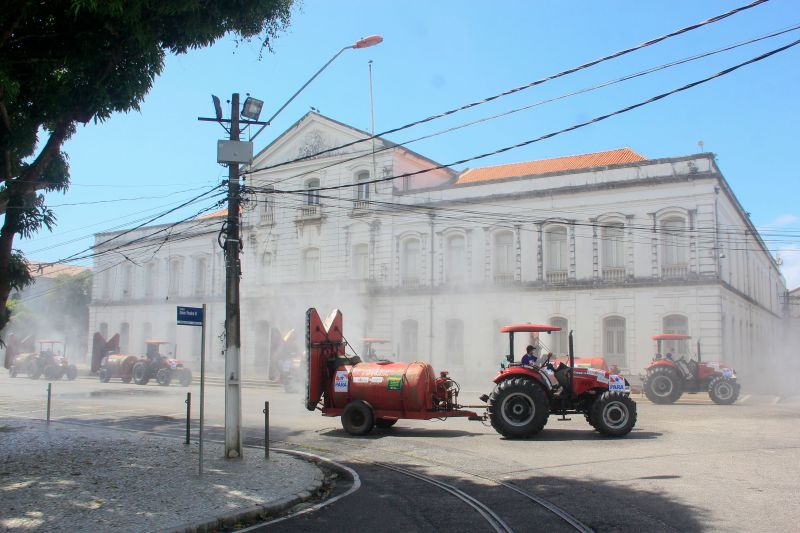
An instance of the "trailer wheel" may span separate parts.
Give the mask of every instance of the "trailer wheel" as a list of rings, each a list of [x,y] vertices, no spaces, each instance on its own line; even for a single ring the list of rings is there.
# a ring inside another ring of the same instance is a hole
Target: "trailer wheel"
[[[726,405],[733,404],[738,398],[740,386],[735,380],[721,376],[715,377],[717,378],[712,379],[709,385],[709,396],[715,404]]]
[[[360,400],[350,402],[345,408],[341,416],[342,425],[345,431],[352,435],[357,436],[367,435],[373,428],[375,422],[373,410],[369,404]]]
[[[98,373],[99,381],[103,383],[106,383],[110,381],[110,372],[105,368],[101,368]]]
[[[529,379],[517,378],[503,381],[496,386],[489,399],[488,406],[488,411],[491,423],[495,430],[507,438],[516,438],[532,436],[541,431],[547,421],[549,414],[549,404],[547,395],[541,386]]]
[[[145,385],[149,382],[150,378],[146,365],[146,364],[142,362],[138,362],[133,366],[133,370],[132,374],[134,383],[138,385]]]
[[[382,429],[386,429],[391,427],[395,425],[398,419],[377,418],[375,422],[375,426]]]
[[[663,367],[657,367],[648,373],[643,386],[646,397],[652,402],[658,404],[669,404],[673,403],[679,399],[683,392],[683,380],[673,368]]]
[[[617,392],[606,391],[595,400],[592,405],[590,415],[593,427],[602,434],[607,436],[618,437],[628,434],[634,426],[637,418],[636,404],[628,395]]]
[[[68,380],[72,381],[76,379],[78,374],[78,371],[76,366],[71,364],[67,368],[66,372],[66,376]]]

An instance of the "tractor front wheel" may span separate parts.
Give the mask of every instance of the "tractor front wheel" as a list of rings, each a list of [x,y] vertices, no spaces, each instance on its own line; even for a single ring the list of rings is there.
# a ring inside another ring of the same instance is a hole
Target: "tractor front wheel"
[[[495,430],[506,438],[519,438],[532,436],[541,431],[547,421],[549,414],[549,404],[547,395],[540,385],[535,383],[530,379],[516,378],[506,380],[497,384],[488,401],[488,411],[491,423]]]
[[[106,383],[110,381],[110,372],[105,368],[101,368],[98,373],[99,382]]]
[[[677,372],[671,368],[667,367],[656,367],[647,374],[643,387],[646,397],[652,402],[658,404],[669,404],[673,403],[679,399],[683,392],[683,383]]]
[[[628,434],[634,426],[637,418],[636,404],[628,395],[617,392],[606,391],[592,403],[590,415],[591,425],[602,434],[607,436],[618,437]]]
[[[356,436],[360,436],[367,435],[373,428],[375,424],[375,420],[373,411],[370,405],[366,402],[359,400],[351,402],[345,407],[341,417],[343,427],[347,433]]]
[[[181,386],[188,387],[192,382],[192,372],[188,369],[184,369],[179,375],[179,381]]]
[[[146,364],[142,362],[138,362],[133,366],[133,370],[132,374],[134,383],[138,385],[145,385],[149,382],[150,378]]]
[[[66,372],[66,376],[68,380],[72,381],[76,379],[78,374],[78,370],[76,366],[71,364],[67,366]]]
[[[156,380],[159,385],[164,386],[169,386],[172,380],[172,376],[170,370],[165,368],[162,368],[157,371],[156,376]]]
[[[713,379],[712,380],[709,385],[709,396],[715,404],[726,405],[733,404],[738,398],[740,389],[740,385],[735,381],[729,378],[720,376]]]

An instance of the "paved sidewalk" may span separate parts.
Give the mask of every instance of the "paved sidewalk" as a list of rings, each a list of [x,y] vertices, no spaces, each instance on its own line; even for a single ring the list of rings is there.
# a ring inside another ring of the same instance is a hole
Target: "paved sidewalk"
[[[198,452],[196,443],[184,445],[181,441],[142,433],[107,430],[54,422],[48,427],[45,422],[0,417],[0,531],[74,531],[133,532],[171,530],[188,531],[210,531],[225,522],[232,525],[241,514],[285,509],[311,497],[323,484],[324,475],[316,465],[284,454],[272,453],[269,462],[257,450],[247,449],[243,460],[223,460],[221,445],[208,443],[204,446],[204,476],[198,477]]]

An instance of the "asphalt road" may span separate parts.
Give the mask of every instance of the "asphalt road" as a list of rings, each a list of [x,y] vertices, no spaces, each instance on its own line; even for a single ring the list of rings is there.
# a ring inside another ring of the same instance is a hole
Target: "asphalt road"
[[[245,443],[263,443],[263,401],[270,401],[272,446],[307,450],[336,460],[358,471],[363,486],[353,494],[319,510],[268,526],[268,531],[493,531],[489,523],[473,508],[446,489],[408,474],[419,473],[480,500],[514,531],[575,531],[564,520],[500,482],[511,483],[522,491],[556,505],[590,528],[601,531],[796,531],[800,510],[795,500],[800,483],[800,397],[754,396],[745,392],[734,406],[716,406],[703,395],[689,395],[672,406],[659,406],[635,395],[640,415],[634,432],[622,439],[602,439],[579,415],[567,422],[551,417],[544,431],[533,440],[507,441],[482,423],[456,419],[432,422],[400,421],[393,429],[373,431],[368,437],[354,438],[344,432],[338,420],[304,410],[300,394],[288,394],[276,387],[243,388],[243,418]],[[197,433],[198,386],[140,386],[83,379],[53,383],[52,418],[91,425],[182,434],[187,390],[192,393],[193,439]],[[0,415],[44,418],[46,382],[0,376]],[[209,438],[219,437],[225,401],[222,387],[206,388],[206,421]],[[475,404],[481,391],[462,393],[462,402]],[[400,473],[380,464],[408,469]]]

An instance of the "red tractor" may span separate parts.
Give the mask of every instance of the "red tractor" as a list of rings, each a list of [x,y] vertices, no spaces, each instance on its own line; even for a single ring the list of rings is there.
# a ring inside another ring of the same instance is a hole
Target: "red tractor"
[[[669,352],[662,355],[662,343],[670,341],[681,342],[691,339],[689,335],[669,333],[655,335],[651,338],[657,342],[657,352],[652,362],[646,369],[646,374],[643,380],[643,390],[649,400],[657,404],[671,404],[678,400],[684,392],[693,393],[708,391],[709,397],[717,404],[726,405],[733,404],[738,398],[740,389],[734,369],[717,362],[702,362],[699,340],[697,344],[697,361],[691,359],[687,361],[683,356],[676,358]]]
[[[147,351],[146,356],[142,357],[117,353],[119,349],[119,335],[114,335],[109,341],[105,341],[100,333],[95,333],[93,344],[92,371],[98,373],[99,380],[104,383],[108,382],[112,379],[118,378],[124,383],[130,383],[132,379],[137,385],[146,385],[151,379],[155,379],[159,385],[168,386],[173,380],[177,380],[183,386],[189,386],[192,381],[192,374],[190,369],[184,367],[182,361],[166,357],[159,352],[159,346],[169,343],[165,341],[151,340],[146,341]]]
[[[69,380],[76,380],[78,373],[76,365],[70,363],[66,357],[66,344],[58,340],[38,340],[39,350],[20,354],[21,350],[32,345],[33,341],[29,339],[19,342],[14,339],[10,339],[7,347],[6,358],[10,361],[9,372],[10,377],[16,377],[21,373],[26,373],[32,379],[37,379],[42,375],[49,380],[56,380],[65,377]]]
[[[510,333],[512,348],[508,367],[502,370],[495,379],[496,387],[491,396],[484,395],[483,401],[488,402],[488,414],[482,416],[463,408],[484,406],[463,406],[458,403],[459,385],[444,371],[436,375],[431,365],[422,362],[402,363],[383,361],[365,363],[357,356],[348,356],[345,352],[347,343],[343,336],[341,311],[334,311],[324,323],[312,307],[307,313],[306,334],[307,371],[306,408],[311,411],[319,409],[324,416],[340,416],[344,430],[353,435],[367,435],[374,427],[389,428],[400,419],[428,420],[461,417],[471,420],[491,420],[492,426],[500,433],[510,438],[531,436],[541,430],[551,412],[558,414],[583,413],[596,429],[605,435],[622,436],[631,431],[636,420],[636,406],[628,394],[628,384],[623,378],[601,370],[574,368],[574,355],[569,366],[563,364],[556,368],[546,359],[541,366],[527,366],[513,362],[513,333],[521,331],[537,334],[541,331],[559,331],[557,327],[526,324],[505,327],[501,330]],[[572,339],[570,335],[570,351],[572,355]]]
[[[532,345],[538,345],[538,335],[542,332],[560,331],[559,327],[548,325],[524,324],[503,326],[500,331],[509,334],[510,353],[507,357],[508,365],[493,379],[496,385],[491,395],[484,395],[481,399],[488,402],[488,415],[493,427],[506,438],[522,438],[534,435],[543,429],[551,413],[559,415],[565,420],[567,414],[583,414],[590,425],[603,435],[617,437],[627,435],[634,427],[637,416],[636,403],[629,397],[630,387],[626,379],[602,369],[575,367],[572,332],[569,336],[569,365],[562,362],[556,366],[550,360],[553,354],[547,354],[544,359],[533,364],[517,363],[514,358],[514,333],[526,333],[530,335]]]

